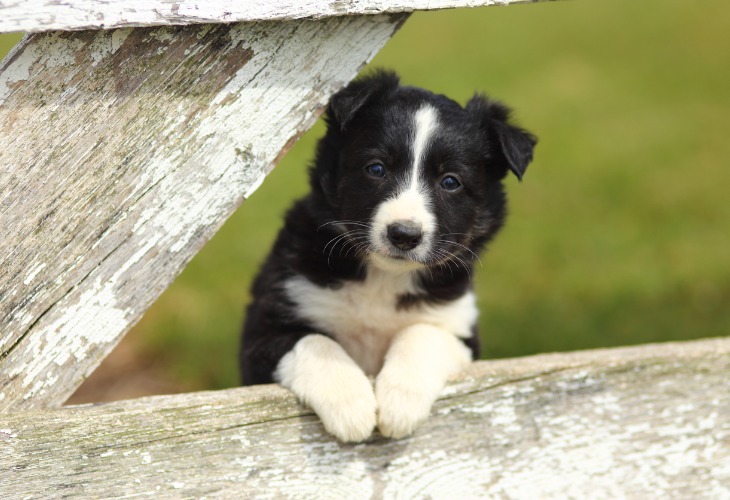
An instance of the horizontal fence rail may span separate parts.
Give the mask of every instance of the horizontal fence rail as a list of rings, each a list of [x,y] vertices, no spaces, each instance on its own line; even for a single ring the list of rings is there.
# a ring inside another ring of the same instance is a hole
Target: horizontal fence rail
[[[375,437],[366,443],[343,446],[326,433],[316,416],[298,404],[288,391],[273,385],[194,394],[154,397],[102,405],[0,414],[0,490],[8,497],[163,495],[179,497],[226,496],[349,498],[638,498],[729,498],[730,490],[730,339],[720,339],[474,363],[466,377],[450,385],[434,406],[431,417],[410,437],[399,441]]]
[[[259,21],[283,21],[299,19],[317,19],[347,15],[374,15],[462,7],[473,7],[533,2],[538,0],[307,0],[250,0],[238,2],[227,0],[182,1],[160,0],[75,0],[71,2],[51,2],[44,0],[11,1],[3,0],[0,4],[0,32],[103,29],[130,27]]]

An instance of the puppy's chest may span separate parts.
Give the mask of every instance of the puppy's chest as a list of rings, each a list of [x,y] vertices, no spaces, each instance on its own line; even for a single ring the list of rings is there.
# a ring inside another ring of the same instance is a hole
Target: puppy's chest
[[[422,303],[404,307],[398,307],[399,298],[405,295],[412,295],[418,292],[411,275],[393,275],[383,271],[371,270],[364,282],[349,282],[336,289],[319,287],[302,277],[293,278],[287,284],[288,297],[295,303],[299,315],[309,321],[319,331],[314,333],[325,333],[336,339],[366,373],[376,375],[382,366],[383,359],[394,336],[400,331],[413,324],[426,323],[443,328],[461,337],[469,336],[472,324],[476,318],[476,308],[471,293],[450,304],[435,306]]]

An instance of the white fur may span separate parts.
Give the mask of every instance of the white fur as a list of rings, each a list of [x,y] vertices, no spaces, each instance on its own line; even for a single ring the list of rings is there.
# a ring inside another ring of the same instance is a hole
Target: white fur
[[[292,350],[281,359],[274,375],[275,380],[296,394],[301,401],[311,407],[321,419],[327,431],[345,442],[359,442],[370,436],[376,424],[376,402],[371,383],[364,373],[335,341],[322,335],[312,334],[301,339]]]
[[[426,105],[421,108],[416,112],[414,117],[415,127],[415,135],[412,147],[414,163],[413,163],[411,180],[409,189],[413,189],[418,186],[424,157],[431,138],[437,129],[438,125],[437,112],[433,107]]]
[[[368,266],[366,279],[362,282],[349,282],[336,289],[320,287],[300,276],[293,277],[285,285],[289,299],[296,305],[298,314],[309,321],[320,331],[327,332],[338,341],[353,360],[368,374],[375,375],[380,371],[387,351],[394,336],[401,331],[414,324],[427,324],[441,329],[457,337],[466,338],[471,337],[471,327],[476,321],[478,313],[473,293],[469,292],[453,302],[435,305],[423,305],[404,310],[396,310],[397,296],[407,293],[418,293],[411,273],[396,273],[383,270],[375,266]]]
[[[451,333],[431,325],[423,324],[415,324],[401,331],[394,339],[386,357],[384,366],[376,380],[375,392],[378,403],[378,427],[384,436],[398,438],[409,435],[421,421],[425,420],[433,403],[440,393],[448,379],[462,371],[469,364],[471,357],[469,349]]]
[[[370,265],[365,281],[348,283],[337,289],[322,288],[300,276],[290,279],[286,284],[287,296],[296,304],[298,314],[310,321],[315,327],[332,335],[336,340],[317,334],[307,335],[280,361],[274,379],[291,390],[319,415],[328,431],[343,441],[362,441],[370,435],[375,425],[376,405],[378,409],[377,423],[383,435],[397,438],[410,434],[418,424],[428,416],[431,406],[449,378],[461,371],[470,362],[470,351],[458,337],[469,337],[477,316],[474,294],[469,293],[446,305],[424,305],[407,310],[396,310],[396,301],[399,294],[417,292],[412,273],[391,273]],[[365,373],[377,376],[375,393]]]
[[[428,256],[431,248],[436,222],[428,195],[427,187],[420,182],[423,163],[429,143],[438,128],[438,119],[436,109],[427,105],[419,109],[413,116],[414,130],[412,141],[412,153],[413,161],[407,181],[395,196],[387,200],[380,205],[374,214],[370,238],[371,242],[379,256],[374,262],[382,267],[387,268],[403,264],[402,269],[413,269],[412,264],[407,261],[397,260],[388,258],[390,246],[387,236],[387,226],[397,221],[406,221],[415,223],[421,227],[423,234],[423,241],[419,246],[410,251],[409,255],[415,260],[424,261]]]
[[[415,267],[425,267],[418,262],[427,259],[431,247],[436,220],[429,206],[428,198],[421,191],[409,189],[380,205],[373,218],[370,240],[381,260],[387,262],[383,267],[395,265],[404,270]],[[423,233],[423,242],[408,253],[415,261],[391,259],[387,257],[390,253],[391,246],[387,236],[387,226],[397,221],[406,221],[413,222],[419,225]]]

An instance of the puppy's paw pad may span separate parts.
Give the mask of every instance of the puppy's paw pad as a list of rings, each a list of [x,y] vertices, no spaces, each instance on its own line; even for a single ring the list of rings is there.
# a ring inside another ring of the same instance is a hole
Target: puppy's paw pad
[[[420,423],[429,416],[432,400],[428,395],[412,389],[384,384],[380,384],[375,393],[378,401],[378,427],[382,435],[397,439],[410,435]]]

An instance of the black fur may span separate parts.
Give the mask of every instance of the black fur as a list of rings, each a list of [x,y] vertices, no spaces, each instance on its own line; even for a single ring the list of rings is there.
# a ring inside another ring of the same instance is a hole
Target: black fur
[[[279,361],[304,335],[316,332],[333,337],[335,332],[320,331],[298,315],[283,286],[287,279],[299,274],[321,287],[336,289],[349,281],[363,281],[367,275],[366,253],[354,251],[332,251],[328,246],[342,232],[333,221],[369,221],[377,205],[393,194],[412,160],[409,138],[414,112],[426,103],[438,110],[439,123],[438,134],[430,146],[423,169],[429,181],[433,183],[432,201],[440,232],[456,242],[448,248],[460,261],[440,262],[418,273],[419,293],[401,295],[393,306],[394,313],[430,303],[444,303],[457,299],[470,290],[473,258],[502,226],[507,211],[502,181],[509,170],[521,179],[531,159],[536,140],[531,134],[509,123],[509,110],[501,104],[477,93],[464,107],[447,98],[421,89],[401,86],[395,73],[379,72],[354,82],[331,98],[326,114],[327,132],[318,145],[315,163],[310,172],[310,193],[288,212],[284,225],[252,289],[253,301],[248,309],[243,333],[240,361],[243,384],[269,383]],[[373,179],[363,170],[374,158],[388,166],[388,179]],[[445,192],[437,187],[445,173],[457,174],[462,186],[458,192]],[[478,358],[478,337],[475,324],[472,338],[465,341]]]

